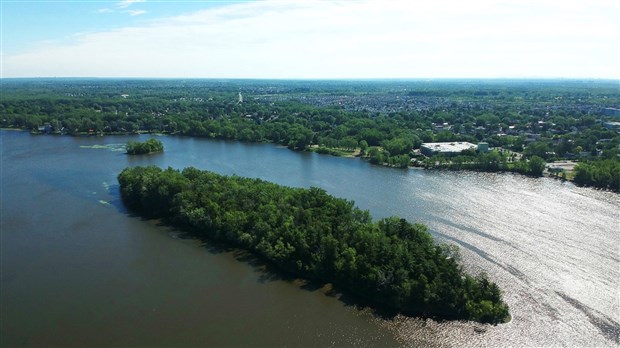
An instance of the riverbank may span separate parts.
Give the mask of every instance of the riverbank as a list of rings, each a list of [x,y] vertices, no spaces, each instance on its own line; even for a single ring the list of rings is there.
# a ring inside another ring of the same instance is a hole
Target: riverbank
[[[573,181],[575,174],[575,168],[579,162],[573,161],[557,161],[555,162],[547,163],[546,168],[546,176],[560,179],[564,180]]]
[[[451,162],[446,159],[441,159],[440,161],[429,159],[422,161],[409,160],[406,164],[400,159],[392,163],[382,161],[378,161],[360,148],[349,150],[337,148],[328,148],[313,144],[302,150],[339,157],[354,158],[359,158],[367,160],[374,164],[394,168],[421,167],[427,169],[444,169],[456,171],[470,170],[474,171],[493,172],[501,173],[505,172],[516,173],[537,177],[544,176],[569,181],[582,186],[591,187],[599,189],[606,189],[599,185],[591,184],[592,180],[583,180],[580,182],[575,181],[575,168],[579,162],[571,161],[562,161],[546,163],[537,163],[536,167],[540,167],[533,172],[529,172],[527,167],[528,163],[526,161],[526,168],[516,168],[517,162],[508,162],[504,168],[490,168],[485,169],[477,168],[469,168],[467,162],[461,162],[456,166]],[[142,132],[110,133],[103,132],[99,133],[59,134],[53,133],[48,135],[81,136],[119,136],[123,135],[128,136],[144,134],[150,134],[158,136],[166,135],[196,138],[219,139],[210,137],[198,137],[171,132],[158,132],[140,131]],[[23,129],[18,129],[10,128],[6,130],[23,131],[28,131]],[[47,135],[44,133],[30,133],[36,135]],[[608,189],[613,192],[620,192],[619,190]],[[374,147],[381,151],[381,147]]]

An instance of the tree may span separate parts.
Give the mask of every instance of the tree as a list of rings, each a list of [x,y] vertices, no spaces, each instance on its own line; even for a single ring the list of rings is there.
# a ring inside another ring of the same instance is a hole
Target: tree
[[[147,154],[152,153],[163,152],[164,148],[163,143],[156,139],[152,138],[144,142],[127,141],[126,148],[127,154],[132,155]]]
[[[368,149],[369,145],[366,140],[361,140],[359,143],[360,149],[362,153],[366,153],[364,152]]]
[[[540,157],[536,156],[534,156],[529,159],[528,163],[529,171],[528,169],[528,174],[534,176],[542,176],[546,166],[546,162]]]
[[[374,222],[367,211],[362,211],[351,202],[328,195],[324,190],[316,188],[304,189],[286,187],[256,179],[227,176],[186,167],[182,172],[169,168],[165,170],[153,166],[125,168],[118,177],[122,199],[129,208],[149,218],[162,218],[199,236],[227,243],[250,250],[282,270],[299,276],[337,284],[343,289],[373,302],[405,313],[433,315],[448,318],[460,318],[496,323],[506,320],[509,309],[502,300],[500,289],[484,275],[474,278],[464,273],[456,261],[457,249],[436,245],[424,225],[411,223],[404,219],[390,217]]]
[[[544,159],[548,158],[548,153],[552,152],[551,151],[550,147],[545,142],[539,141],[535,141],[526,147],[524,153],[527,157],[536,156],[540,157]]]
[[[288,147],[291,149],[297,149],[304,150],[307,146],[311,144],[312,139],[313,135],[311,130],[299,125],[295,125],[289,130],[289,134]]]

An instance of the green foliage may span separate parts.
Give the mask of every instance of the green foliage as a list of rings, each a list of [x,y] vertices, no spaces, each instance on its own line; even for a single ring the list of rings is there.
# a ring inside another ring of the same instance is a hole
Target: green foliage
[[[397,138],[386,140],[382,142],[382,147],[392,156],[400,155],[409,153],[412,149],[414,144],[413,139],[404,137],[397,137]]]
[[[324,190],[317,188],[304,189],[284,187],[257,179],[224,176],[190,167],[180,171],[152,167],[134,167],[123,170],[118,177],[123,201],[131,209],[149,217],[165,218],[177,225],[187,228],[199,236],[229,243],[256,253],[283,270],[303,277],[334,283],[349,292],[378,304],[407,313],[499,323],[508,317],[508,308],[502,300],[499,288],[484,276],[474,278],[463,273],[455,259],[459,252],[452,247],[435,245],[425,226],[410,223],[403,219],[392,217],[373,222],[368,212],[356,208],[352,202],[330,196]]]
[[[551,148],[549,147],[547,143],[540,141],[535,141],[526,147],[524,151],[524,155],[529,157],[532,156],[537,156],[541,158],[546,159],[550,157],[550,152],[552,152]]]
[[[312,138],[313,136],[312,131],[300,125],[293,125],[289,130],[287,136],[289,138],[288,143],[288,148],[295,150],[303,150],[312,143]]]
[[[540,175],[540,160],[531,161],[536,156],[548,162],[556,159],[615,158],[620,144],[620,133],[603,125],[615,118],[604,113],[603,108],[620,106],[617,81],[526,80],[366,81],[265,81],[169,80],[7,79],[3,84],[0,106],[0,127],[29,129],[34,133],[82,135],[161,133],[256,142],[271,142],[297,150],[315,149],[319,152],[339,155],[358,147],[372,163],[403,168],[411,150],[419,148],[422,142],[445,141],[487,141],[491,147],[523,152],[525,160],[516,162],[489,157],[426,161],[427,168],[432,166],[490,171],[513,171],[535,176]],[[596,181],[581,173],[580,184],[612,187],[604,173]],[[242,104],[238,103],[239,90],[246,96]]]
[[[162,142],[156,139],[152,138],[144,142],[128,141],[126,147],[127,154],[134,155],[162,152],[164,151],[164,147]]]
[[[501,172],[503,171],[520,173],[526,175],[539,177],[542,176],[546,166],[546,162],[541,158],[537,156],[532,156],[529,160],[523,159],[517,162],[512,162],[506,153],[495,150],[485,153],[474,153],[464,151],[462,155],[448,158],[440,155],[433,156],[424,160],[424,167],[429,168],[456,170],[472,170],[488,172]]]
[[[411,159],[408,155],[404,154],[402,155],[392,156],[388,158],[388,165],[393,167],[402,168],[407,168],[410,164]]]
[[[408,154],[396,155],[392,155],[386,150],[379,147],[370,147],[367,152],[367,156],[371,163],[375,164],[384,165],[397,168],[407,168],[410,164],[411,158]]]
[[[361,140],[359,143],[360,148],[362,152],[364,152],[368,149],[369,145],[366,140]]]
[[[528,175],[535,176],[542,176],[545,169],[546,163],[544,159],[540,157],[536,156],[532,156],[529,160],[526,172]]]
[[[578,163],[575,169],[575,173],[574,182],[580,185],[587,185],[620,192],[620,159],[616,158],[598,160]]]

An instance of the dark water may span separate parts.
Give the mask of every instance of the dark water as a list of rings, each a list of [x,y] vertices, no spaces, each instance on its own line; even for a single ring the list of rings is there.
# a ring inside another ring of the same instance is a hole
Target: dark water
[[[2,131],[0,256],[1,260],[1,346],[133,346],[137,345],[182,346],[615,346],[620,345],[620,196],[547,179],[530,179],[521,176],[400,170],[372,166],[360,160],[294,152],[271,145],[247,144],[161,136],[167,151],[163,154],[129,158],[113,144],[125,144],[127,137],[86,138],[31,136],[27,133]],[[334,195],[352,200],[375,217],[398,215],[427,224],[438,239],[461,245],[465,268],[473,272],[484,270],[503,288],[514,319],[510,324],[491,326],[465,322],[438,322],[403,317],[381,318],[341,301],[328,290],[294,280],[281,279],[242,255],[179,237],[178,231],[127,214],[119,200],[116,174],[126,166],[149,164],[179,168],[193,166],[222,173],[256,177],[291,186],[320,186]]]

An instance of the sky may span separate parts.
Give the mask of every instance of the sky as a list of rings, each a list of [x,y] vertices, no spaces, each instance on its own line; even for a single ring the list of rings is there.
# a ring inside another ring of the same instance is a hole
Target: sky
[[[207,78],[341,79],[392,78],[577,78],[620,79],[620,0],[403,0],[357,0],[173,1],[139,0],[108,1],[0,0],[1,33],[0,77],[96,77]]]

